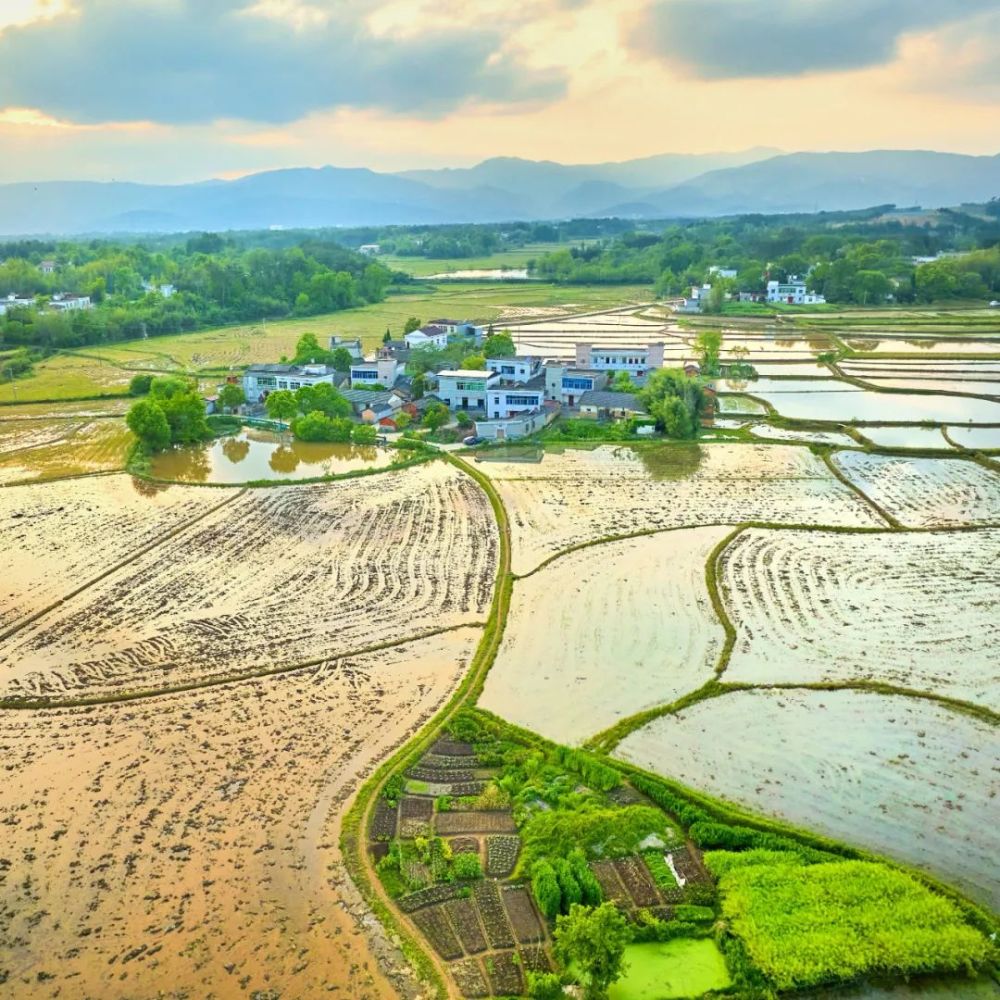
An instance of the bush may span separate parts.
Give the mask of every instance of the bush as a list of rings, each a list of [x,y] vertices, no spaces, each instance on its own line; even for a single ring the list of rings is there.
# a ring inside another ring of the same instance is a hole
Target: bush
[[[600,884],[587,864],[583,851],[575,850],[569,856],[568,860],[575,878],[581,889],[583,904],[590,906],[598,906],[603,900],[603,895]]]
[[[351,440],[353,426],[350,420],[343,418],[332,418],[318,410],[293,419],[290,426],[293,434],[298,440],[313,442],[334,442],[345,443]]]
[[[560,913],[562,895],[555,871],[550,863],[544,860],[539,860],[532,866],[531,879],[532,892],[541,913],[551,921]]]
[[[395,773],[386,782],[382,791],[382,796],[392,805],[397,805],[405,789],[406,779],[404,775],[400,773]]]
[[[527,995],[534,1000],[564,1000],[563,987],[559,977],[552,973],[540,973],[527,971]]]
[[[153,376],[150,374],[139,374],[132,377],[129,384],[129,394],[132,396],[140,396],[147,395],[150,391]]]
[[[567,860],[563,858],[558,858],[553,862],[553,866],[561,893],[560,912],[568,913],[571,906],[579,904],[583,901],[583,894],[581,888],[574,875],[573,870]]]
[[[460,428],[467,428],[472,425],[473,421],[467,412],[463,410],[459,410],[456,414],[456,422]]]
[[[354,425],[351,432],[351,441],[357,445],[374,445],[377,440],[377,432],[374,426],[361,424],[363,425]]]
[[[694,923],[705,922],[712,922],[715,918],[715,912],[711,907],[686,904],[680,904],[675,907],[674,915],[677,920]]]
[[[473,880],[483,878],[483,872],[479,855],[474,853],[462,853],[454,856],[452,863],[452,872],[457,880]]]

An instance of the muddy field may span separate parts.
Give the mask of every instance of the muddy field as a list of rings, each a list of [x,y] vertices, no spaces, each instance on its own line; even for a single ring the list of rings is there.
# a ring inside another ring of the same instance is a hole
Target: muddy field
[[[337,846],[339,819],[357,782],[443,702],[465,672],[480,631],[465,629],[369,655],[336,659],[286,675],[123,704],[85,709],[0,713],[0,753],[5,761],[0,882],[0,981],[17,998],[76,997],[185,998],[347,996],[362,998],[411,997],[416,991],[401,959],[364,908],[342,867]],[[375,955],[400,972],[390,983],[379,970]]]
[[[376,480],[348,480],[311,486],[239,491],[201,491],[222,507],[18,630],[0,649],[0,690],[5,695],[61,697],[155,690],[220,676],[231,676],[353,652],[434,630],[478,623],[486,617],[498,555],[497,531],[486,497],[470,478],[442,463],[383,474]]]
[[[549,555],[581,542],[644,530],[715,524],[734,524],[753,520],[824,526],[884,526],[873,510],[835,477],[820,459],[801,446],[714,444],[706,446],[668,446],[636,449],[606,445],[591,450],[569,449],[562,453],[547,451],[540,463],[484,462],[481,467],[493,478],[510,515],[513,544],[513,568],[516,573],[527,573]]]
[[[28,421],[11,421],[3,423],[5,449],[0,456],[0,484],[26,481],[39,481],[79,475],[122,470],[125,466],[128,450],[134,439],[122,420],[95,419],[80,423],[61,421],[48,423],[46,431],[36,424],[33,431],[22,433],[18,430],[10,432],[11,426],[30,426]]]
[[[856,535],[822,532],[748,530],[739,535],[721,556],[719,582],[724,604],[738,635],[726,673],[726,681],[756,683],[782,683],[872,680],[953,697],[1000,710],[1000,666],[996,655],[1000,634],[996,611],[1000,604],[1000,530],[907,534],[894,533]]]
[[[997,523],[1000,518],[1000,474],[968,460],[884,456],[859,452],[839,452],[832,459],[846,476],[886,511],[907,527],[951,527]]]
[[[565,555],[530,577],[516,581],[504,639],[480,699],[481,707],[558,742],[574,745],[634,713],[674,700],[710,680],[724,637],[708,597],[704,566],[709,554],[730,529],[711,527],[677,530],[650,537],[603,544]]]
[[[4,553],[5,571],[0,579],[0,630],[6,632],[10,627],[108,571],[131,556],[231,499],[226,492],[177,486],[155,487],[122,474],[0,489],[0,544]]]
[[[660,718],[622,741],[615,755],[699,789],[925,869],[995,908],[1000,904],[1000,829],[994,819],[1000,788],[1000,736],[994,727],[926,700],[857,692],[757,691],[730,694],[698,704],[676,716]]]

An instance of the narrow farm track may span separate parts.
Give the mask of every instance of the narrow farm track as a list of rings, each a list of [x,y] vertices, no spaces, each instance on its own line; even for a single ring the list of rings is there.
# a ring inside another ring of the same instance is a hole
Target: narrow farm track
[[[201,521],[235,501],[247,491],[243,489],[237,491],[220,502],[168,531],[158,536],[146,545],[132,552],[126,557],[62,596],[52,603],[10,626],[0,633],[0,643],[4,642],[22,630],[68,601],[98,584],[118,571],[170,540],[180,535]],[[95,476],[113,473],[95,473]]]

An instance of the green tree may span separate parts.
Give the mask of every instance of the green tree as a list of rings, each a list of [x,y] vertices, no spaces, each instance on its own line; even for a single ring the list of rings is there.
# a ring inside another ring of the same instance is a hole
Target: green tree
[[[297,342],[293,363],[300,364],[313,362],[320,363],[325,361],[329,354],[327,350],[320,347],[316,335],[311,332],[305,332]]]
[[[722,335],[720,331],[706,330],[698,334],[694,339],[693,346],[697,354],[703,375],[713,376],[719,374],[720,368],[719,364],[722,342]]]
[[[432,403],[425,411],[422,417],[422,423],[432,431],[434,431],[445,425],[450,420],[450,413],[447,406],[442,403]]]
[[[411,415],[406,412],[398,412],[395,418],[397,428],[400,432],[406,430],[409,426],[412,420]]]
[[[483,352],[486,358],[499,358],[514,357],[516,353],[516,346],[508,330],[498,334],[492,334],[487,337],[483,345]]]
[[[486,366],[486,358],[481,354],[471,354],[464,357],[461,362],[461,368],[465,370],[485,370]]]
[[[366,424],[357,424],[352,426],[351,439],[353,444],[360,445],[374,445],[377,440],[377,431],[375,426]]]
[[[298,413],[299,406],[294,393],[289,390],[275,390],[268,395],[265,401],[265,408],[268,415],[272,420],[288,422]]]
[[[332,367],[339,372],[344,373],[348,372],[354,360],[350,352],[345,347],[337,347],[330,355],[329,362]]]
[[[170,427],[170,438],[173,443],[189,444],[204,440],[213,436],[206,420],[206,407],[203,399],[194,385],[178,377],[159,377],[153,379],[150,389],[150,397],[159,405]]]
[[[405,321],[403,329],[403,336],[418,329],[421,327],[421,322],[419,318],[411,316]]]
[[[426,387],[427,383],[425,373],[418,372],[411,377],[411,389],[414,399],[418,399],[422,398],[426,391]]]
[[[472,425],[473,421],[467,412],[463,410],[459,410],[456,414],[456,422],[458,426],[464,429]]]
[[[318,383],[312,386],[302,386],[294,392],[298,409],[301,413],[306,414],[318,411],[330,417],[348,417],[351,412],[351,405],[338,390],[328,383]]]
[[[851,284],[851,293],[854,300],[863,305],[878,302],[884,302],[892,288],[891,282],[885,274],[877,270],[860,270],[855,274]]]
[[[387,327],[382,339],[382,342],[385,344],[390,342],[392,338],[391,337],[391,333],[389,328]]]
[[[563,986],[558,975],[551,973],[542,973],[527,971],[527,995],[534,1000],[564,1000]]]
[[[569,913],[557,918],[554,936],[556,956],[565,967],[573,967],[579,971],[586,997],[590,1000],[599,1000],[607,996],[608,987],[625,972],[624,952],[633,935],[627,920],[614,904],[609,902],[592,909],[578,904],[571,907]]]
[[[619,392],[635,392],[637,388],[629,373],[625,371],[620,371],[615,374],[611,384],[611,390]]]
[[[153,376],[149,374],[139,374],[132,377],[129,384],[129,394],[133,396],[140,396],[147,395],[150,391]]]
[[[219,393],[219,403],[226,409],[231,411],[247,402],[243,388],[239,385],[232,383],[228,383],[222,387]]]
[[[126,417],[127,425],[140,443],[149,451],[162,451],[171,444],[171,431],[165,415],[160,405],[154,400],[144,399],[133,404]]]
[[[550,863],[543,859],[534,863],[531,872],[531,886],[533,895],[542,914],[550,920],[555,919],[561,908],[562,895],[555,871]]]

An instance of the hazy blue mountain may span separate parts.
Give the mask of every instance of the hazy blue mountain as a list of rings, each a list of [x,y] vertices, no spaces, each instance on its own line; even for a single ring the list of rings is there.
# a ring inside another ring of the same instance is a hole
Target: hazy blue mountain
[[[851,209],[889,203],[938,207],[1000,196],[1000,156],[971,156],[921,151],[878,151],[859,153],[802,153],[770,155],[773,151],[761,149],[699,156],[666,155],[618,163],[570,165],[513,158],[492,158],[474,167],[389,174],[364,169],[302,168],[263,172],[235,180],[176,185],[146,185],[130,183],[55,182],[0,185],[0,233],[12,235],[244,229],[274,226],[303,227],[502,221],[615,215],[642,218]]]

